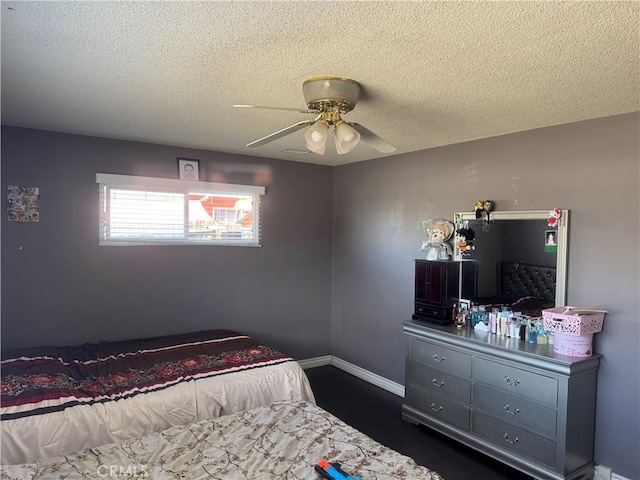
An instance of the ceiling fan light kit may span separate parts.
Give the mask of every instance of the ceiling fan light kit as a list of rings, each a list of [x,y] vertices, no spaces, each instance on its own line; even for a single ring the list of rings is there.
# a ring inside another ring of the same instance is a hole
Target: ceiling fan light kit
[[[328,134],[328,128],[326,124],[322,122],[317,122],[311,126],[306,130],[304,135],[306,148],[312,152],[321,155],[325,154],[325,147]]]
[[[303,93],[308,110],[300,112],[317,114],[316,119],[299,122],[248,144],[247,147],[255,147],[263,145],[308,126],[304,136],[307,149],[316,154],[325,155],[326,141],[329,134],[335,134],[336,153],[343,154],[352,151],[361,140],[383,153],[393,153],[396,148],[361,125],[344,121],[340,116],[353,110],[358,100],[361,88],[359,83],[348,78],[332,76],[324,76],[310,78],[303,83]],[[233,105],[237,107],[253,107],[250,105]],[[286,110],[278,107],[271,107],[280,110]],[[272,108],[270,107],[261,107],[253,106],[257,108]]]
[[[359,133],[355,129],[345,122],[341,122],[336,126],[335,138],[336,150],[338,154],[342,154],[347,153],[354,149],[359,142],[361,137]]]

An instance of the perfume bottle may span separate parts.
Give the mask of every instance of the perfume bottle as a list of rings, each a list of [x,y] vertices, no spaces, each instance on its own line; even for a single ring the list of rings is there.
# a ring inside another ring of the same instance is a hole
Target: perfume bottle
[[[530,325],[529,338],[529,343],[536,343],[537,341],[537,328],[535,323],[531,321]]]
[[[501,336],[507,336],[509,335],[508,324],[508,318],[510,311],[508,307],[502,307],[502,311],[500,313],[500,322],[499,327]]]
[[[536,342],[539,344],[546,344],[548,343],[548,339],[542,323],[538,321],[537,324],[537,338]]]
[[[490,326],[489,318],[489,314],[486,310],[486,308],[483,304],[478,307],[478,323],[483,323],[485,327],[489,328]]]
[[[491,313],[489,314],[490,320],[490,331],[493,335],[497,333],[498,313],[498,309],[497,308],[493,308]]]
[[[526,318],[521,321],[519,326],[520,332],[520,337],[519,337],[521,340],[525,340],[529,337],[527,337],[528,332],[527,325],[528,321]]]
[[[478,317],[479,311],[477,306],[473,306],[471,307],[470,318],[470,327],[474,329],[478,322]]]

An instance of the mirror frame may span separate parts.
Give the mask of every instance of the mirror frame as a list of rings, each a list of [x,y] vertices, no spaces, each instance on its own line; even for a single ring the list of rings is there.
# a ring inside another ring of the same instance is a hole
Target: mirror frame
[[[563,209],[557,226],[556,279],[555,306],[557,307],[566,306],[567,276],[569,210]],[[533,210],[531,211],[499,211],[490,213],[491,221],[498,220],[549,220],[549,210]],[[457,231],[461,222],[468,220],[478,220],[474,212],[454,212],[454,225]],[[459,298],[461,298],[462,290],[462,263],[460,263],[460,285]],[[460,261],[463,260],[458,250],[454,249],[454,260]]]

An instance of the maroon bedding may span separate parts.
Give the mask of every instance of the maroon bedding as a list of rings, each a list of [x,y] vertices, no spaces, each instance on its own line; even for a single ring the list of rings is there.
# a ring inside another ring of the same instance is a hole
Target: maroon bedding
[[[192,379],[205,378],[258,367],[291,361],[291,358],[272,348],[262,345],[252,338],[230,330],[211,330],[191,333],[115,342],[87,343],[79,346],[30,348],[16,349],[2,353],[1,419],[6,420],[63,410],[69,407],[116,400],[163,389]]]

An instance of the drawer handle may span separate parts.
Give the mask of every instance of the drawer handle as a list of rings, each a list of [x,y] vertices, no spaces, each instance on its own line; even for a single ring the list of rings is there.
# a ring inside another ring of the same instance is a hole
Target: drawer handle
[[[436,362],[441,363],[445,360],[445,358],[444,356],[440,356],[440,358],[437,354],[433,354],[433,357]]]
[[[434,378],[433,380],[432,378],[432,384],[438,388],[439,388],[445,385],[443,381],[439,382]]]
[[[443,408],[442,406],[436,407],[435,403],[431,403],[431,409],[436,412],[439,412],[443,410]]]
[[[518,441],[518,437],[515,437],[514,440],[509,440],[509,436],[508,433],[504,433],[503,436],[503,437],[507,443],[514,444],[516,444]]]
[[[510,380],[509,376],[506,376],[504,377],[507,384],[515,387],[516,386],[520,383],[520,380],[518,379],[516,379],[513,381]]]
[[[513,415],[515,415],[519,413],[519,409],[518,408],[514,409],[516,410],[510,411],[510,407],[507,403],[506,405],[505,403],[504,408],[508,414]]]

